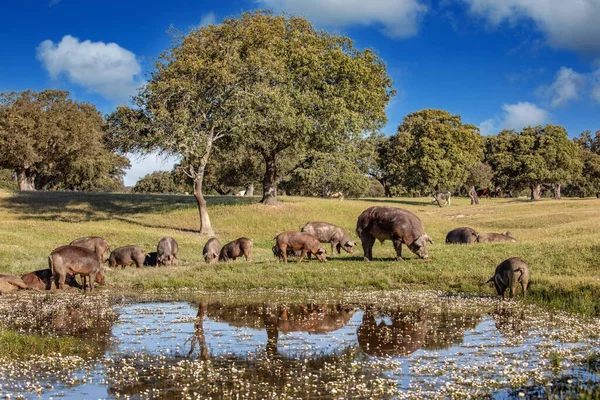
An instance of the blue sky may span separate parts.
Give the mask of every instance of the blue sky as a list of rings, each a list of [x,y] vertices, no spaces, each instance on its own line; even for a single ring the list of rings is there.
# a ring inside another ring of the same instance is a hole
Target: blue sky
[[[231,1],[147,0],[3,0],[0,10],[0,48],[4,56],[0,68],[0,91],[51,88],[69,90],[75,100],[92,102],[104,113],[109,113],[119,104],[125,104],[151,68],[151,61],[172,42],[166,31],[172,25],[183,32],[204,24],[218,23],[224,18],[249,10],[269,8],[276,12],[288,12],[305,16],[320,28],[351,37],[358,48],[373,48],[385,61],[398,93],[387,108],[389,122],[384,131],[392,135],[406,114],[425,108],[441,108],[462,116],[463,121],[479,126],[483,134],[495,134],[503,128],[521,129],[525,125],[551,123],[565,126],[572,137],[585,130],[600,130],[600,0],[304,0],[235,0]],[[126,178],[126,184],[131,185],[142,175],[157,169],[171,169],[173,160],[162,161],[152,156],[143,160],[133,159],[133,166]]]

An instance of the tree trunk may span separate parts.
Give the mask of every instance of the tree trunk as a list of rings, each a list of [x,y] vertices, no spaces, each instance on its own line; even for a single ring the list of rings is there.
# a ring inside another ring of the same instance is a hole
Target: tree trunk
[[[266,167],[265,174],[263,180],[263,196],[260,202],[266,205],[277,205],[277,187],[276,183],[277,175],[277,169],[275,157],[274,155],[264,156]]]
[[[211,136],[208,138],[206,148],[197,168],[193,175],[194,183],[194,194],[198,207],[200,219],[200,229],[199,233],[213,236],[214,232],[211,225],[206,202],[203,195],[203,182],[205,169],[209,159],[212,149],[213,141],[212,131]]]
[[[560,200],[561,198],[561,184],[559,183],[554,185],[554,199],[556,200]]]
[[[36,191],[34,183],[35,179],[35,175],[31,173],[28,169],[23,169],[18,171],[17,175],[18,185],[20,191]]]
[[[253,196],[254,194],[254,185],[251,183],[246,186],[246,191],[245,196]]]
[[[541,184],[537,184],[530,186],[531,192],[531,200],[534,201],[540,200],[541,196]]]
[[[443,199],[441,197],[440,193],[436,191],[433,195],[434,198],[440,208],[444,208],[443,207],[445,203]]]
[[[471,205],[477,205],[479,204],[477,192],[473,186],[469,191],[468,194],[471,199]]]

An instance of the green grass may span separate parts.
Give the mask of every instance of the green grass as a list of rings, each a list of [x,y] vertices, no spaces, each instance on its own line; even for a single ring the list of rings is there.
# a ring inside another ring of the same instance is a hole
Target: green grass
[[[0,330],[0,354],[4,357],[12,359],[26,361],[40,355],[62,354],[81,357],[85,359],[91,356],[99,356],[98,352],[94,347],[94,342],[70,336],[55,337],[46,335],[45,336],[25,334],[10,330]]]
[[[600,199],[545,200],[533,203],[522,199],[482,199],[480,206],[470,206],[467,199],[453,199],[452,206],[440,209],[425,198],[345,200],[282,197],[280,206],[268,207],[257,204],[257,198],[207,197],[211,220],[217,236],[222,243],[244,236],[254,239],[252,262],[247,264],[241,259],[225,264],[208,265],[203,262],[202,249],[208,238],[198,235],[198,214],[193,196],[139,195],[45,192],[23,194],[0,191],[0,272],[19,274],[47,267],[47,255],[55,248],[81,236],[94,235],[105,237],[114,248],[135,243],[153,252],[160,238],[169,234],[179,242],[181,265],[173,267],[115,270],[108,273],[106,285],[99,290],[130,289],[142,285],[146,288],[252,289],[256,288],[351,289],[434,288],[455,293],[494,295],[493,287],[481,284],[492,275],[496,266],[507,257],[521,257],[529,264],[532,282],[528,298],[536,303],[592,315],[600,315]],[[437,242],[429,246],[431,262],[420,261],[404,247],[405,262],[393,262],[394,252],[390,242],[375,245],[373,263],[363,263],[361,246],[353,255],[344,253],[330,258],[330,262],[276,263],[272,254],[273,238],[282,231],[297,230],[308,221],[332,222],[346,228],[353,236],[357,217],[363,210],[372,205],[388,205],[408,209],[420,216],[427,232]],[[461,226],[469,226],[480,232],[500,232],[509,230],[519,239],[518,243],[451,246],[443,244],[448,230]]]

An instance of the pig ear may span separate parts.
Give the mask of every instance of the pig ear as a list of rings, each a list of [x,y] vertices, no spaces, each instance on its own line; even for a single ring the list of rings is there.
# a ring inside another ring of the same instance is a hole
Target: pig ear
[[[419,237],[413,242],[416,246],[420,247],[424,247],[426,244],[426,240],[425,236],[427,235],[423,235]]]
[[[350,247],[354,247],[355,245],[356,244],[352,241],[349,241],[345,243],[345,246]]]
[[[316,254],[321,254],[326,253],[325,249],[322,247],[321,247],[317,250]]]
[[[432,244],[434,244],[434,241],[433,240],[429,235],[425,234],[425,239]]]

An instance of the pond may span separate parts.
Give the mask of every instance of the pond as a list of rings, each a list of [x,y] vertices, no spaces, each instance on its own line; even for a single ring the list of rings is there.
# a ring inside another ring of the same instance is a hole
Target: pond
[[[399,292],[355,293],[337,297],[315,296],[302,301],[296,299],[285,301],[285,296],[248,301],[255,296],[202,295],[185,301],[154,301],[151,297],[112,305],[115,315],[104,334],[99,334],[97,325],[89,326],[102,352],[88,359],[69,360],[69,355],[55,356],[35,362],[13,362],[0,368],[0,396],[31,398],[232,398],[397,398],[482,397],[503,398],[567,396],[581,392],[596,392],[599,388],[596,354],[600,353],[599,320],[546,310],[514,301],[501,302],[492,298],[469,298],[446,296],[438,292]]]

